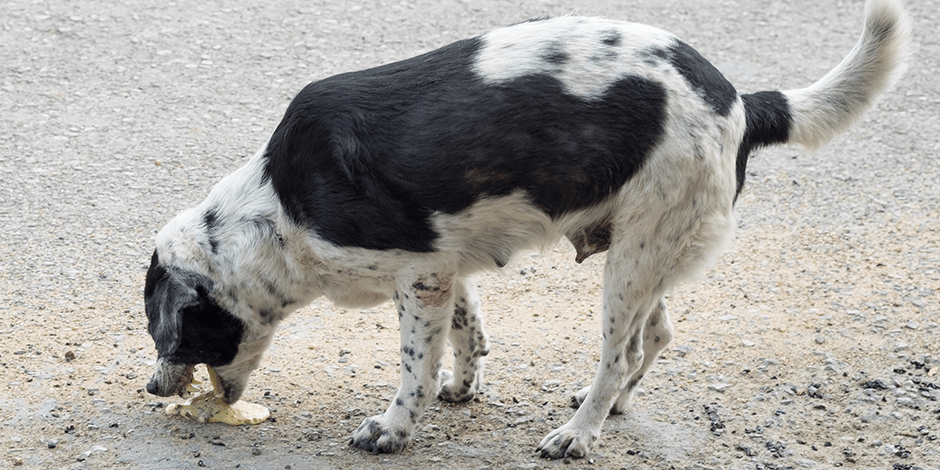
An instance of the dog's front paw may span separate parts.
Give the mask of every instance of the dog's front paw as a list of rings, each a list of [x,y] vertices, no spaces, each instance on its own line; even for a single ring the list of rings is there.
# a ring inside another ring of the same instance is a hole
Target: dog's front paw
[[[444,401],[455,403],[459,403],[468,401],[474,397],[476,390],[474,383],[466,380],[458,381],[454,376],[452,372],[448,370],[441,370],[439,375],[441,386],[439,394],[439,398]]]
[[[588,454],[599,436],[598,434],[587,431],[574,428],[566,424],[548,434],[541,442],[537,450],[540,451],[543,458],[555,459],[567,457],[582,458]]]
[[[401,427],[395,426],[387,421],[384,415],[378,415],[364,420],[353,434],[350,440],[350,445],[355,446],[374,453],[392,453],[400,451],[410,440],[410,434],[405,428]]]

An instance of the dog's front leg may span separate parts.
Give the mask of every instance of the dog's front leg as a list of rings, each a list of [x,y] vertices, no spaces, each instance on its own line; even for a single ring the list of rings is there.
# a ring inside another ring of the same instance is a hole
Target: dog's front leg
[[[454,306],[453,293],[454,276],[433,273],[414,277],[406,283],[400,283],[393,298],[398,309],[401,335],[401,385],[395,398],[384,414],[365,419],[353,434],[350,444],[374,452],[395,452],[401,450],[410,440],[413,430],[429,404],[438,394],[440,385],[438,379]]]

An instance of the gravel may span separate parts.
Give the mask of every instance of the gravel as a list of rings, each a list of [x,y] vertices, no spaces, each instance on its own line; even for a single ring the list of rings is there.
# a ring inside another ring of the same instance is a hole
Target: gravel
[[[245,396],[272,409],[272,419],[258,426],[224,427],[168,418],[164,410],[173,400],[148,396],[143,389],[155,359],[142,304],[142,286],[155,232],[175,213],[202,200],[213,183],[242,164],[272,132],[291,97],[310,80],[401,59],[494,27],[536,16],[579,13],[640,21],[673,30],[714,62],[741,91],[805,86],[829,70],[852,47],[860,25],[862,2],[718,2],[704,6],[690,0],[632,3],[598,0],[579,2],[418,1],[378,3],[258,1],[198,4],[79,1],[47,3],[13,0],[0,7],[0,338],[0,468],[353,468],[533,468],[776,469],[805,468],[940,469],[940,320],[937,291],[940,287],[940,114],[938,9],[935,1],[910,2],[918,53],[905,79],[850,132],[812,155],[788,147],[761,152],[748,165],[748,183],[739,201],[739,233],[733,246],[701,280],[682,286],[667,296],[677,337],[643,381],[629,414],[610,417],[591,459],[544,461],[533,450],[543,435],[571,418],[570,395],[590,382],[598,356],[601,259],[594,257],[577,266],[568,245],[544,254],[521,254],[503,273],[480,276],[480,288],[492,344],[483,394],[461,406],[436,402],[420,425],[413,443],[400,455],[372,455],[346,447],[348,437],[363,418],[381,412],[394,394],[399,366],[394,308],[349,310],[318,301],[288,319]]]

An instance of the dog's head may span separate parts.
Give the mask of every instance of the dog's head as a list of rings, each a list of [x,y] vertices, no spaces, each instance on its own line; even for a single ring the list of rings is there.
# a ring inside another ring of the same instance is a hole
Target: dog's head
[[[160,396],[181,395],[192,378],[192,370],[196,364],[206,364],[218,369],[232,364],[238,355],[245,333],[244,323],[219,305],[212,296],[213,283],[207,276],[162,263],[156,250],[147,274],[144,292],[146,313],[149,321],[148,330],[154,340],[158,354],[156,370],[147,387],[148,392]],[[235,376],[227,379],[220,374],[220,379],[225,389],[226,400],[236,401],[245,387]]]
[[[315,287],[306,288],[304,269],[292,261],[312,262],[311,254],[304,244],[291,242],[306,236],[306,229],[284,223],[276,195],[263,176],[263,159],[260,152],[251,162],[219,181],[203,204],[177,214],[156,236],[156,246],[146,278],[144,293],[148,327],[158,353],[155,373],[146,387],[148,391],[161,397],[184,393],[196,364],[206,364],[214,369],[229,402],[237,401],[245,389],[251,372],[258,367],[280,321],[291,312],[319,295]]]

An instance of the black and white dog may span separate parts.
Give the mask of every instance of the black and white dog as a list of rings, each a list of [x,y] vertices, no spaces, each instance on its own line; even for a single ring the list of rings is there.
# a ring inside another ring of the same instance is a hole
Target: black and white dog
[[[386,413],[366,419],[353,434],[351,444],[376,452],[394,452],[406,445],[426,408],[436,398],[454,402],[469,400],[480,388],[488,344],[472,275],[478,271],[503,267],[518,250],[549,247],[565,236],[577,249],[577,261],[605,251],[601,359],[592,385],[575,395],[580,407],[570,421],[546,436],[538,446],[544,457],[587,456],[608,414],[626,411],[634,388],[673,335],[662,296],[680,280],[700,273],[728,243],[735,225],[734,203],[743,186],[749,152],[761,146],[792,143],[815,149],[848,128],[901,73],[910,43],[906,17],[898,0],[868,0],[862,37],[841,65],[807,89],[740,94],[707,60],[669,33],[647,26],[603,19],[568,17],[529,21],[463,40],[414,58],[363,71],[338,75],[310,84],[295,98],[268,142],[245,166],[220,181],[202,204],[177,216],[159,232],[145,288],[146,313],[159,358],[147,391],[162,396],[177,394],[190,379],[194,364],[205,363],[216,369],[228,402],[238,400],[282,319],[322,295],[344,306],[372,306],[393,298],[400,316],[402,384]],[[453,371],[440,369],[448,339],[454,352]]]

